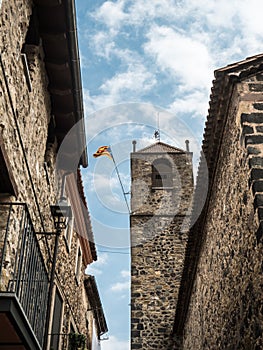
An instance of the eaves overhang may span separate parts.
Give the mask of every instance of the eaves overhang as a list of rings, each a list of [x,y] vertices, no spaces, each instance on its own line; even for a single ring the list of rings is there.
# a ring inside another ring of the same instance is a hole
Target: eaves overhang
[[[99,337],[104,334],[108,331],[108,329],[101,301],[97,287],[96,281],[94,276],[90,275],[87,275],[84,280],[84,285],[90,305],[91,309],[90,311],[92,311],[94,316],[97,328],[98,333],[98,337]]]
[[[86,139],[85,133],[84,114],[82,90],[79,53],[76,22],[76,13],[74,0],[33,0],[36,6],[39,25],[39,33],[42,43],[45,57],[44,59],[49,82],[49,91],[51,98],[52,113],[55,119],[55,131],[59,146],[70,130],[77,124],[77,134],[71,148],[72,155],[81,155],[80,160],[80,164],[84,167],[88,166]]]

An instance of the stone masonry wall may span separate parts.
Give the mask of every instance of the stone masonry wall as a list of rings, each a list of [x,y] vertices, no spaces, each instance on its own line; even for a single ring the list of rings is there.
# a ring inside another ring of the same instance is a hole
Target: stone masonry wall
[[[179,214],[183,215],[189,210],[189,202],[191,201],[193,188],[192,165],[191,154],[185,153],[178,153],[170,154],[166,153],[154,154],[147,154],[133,153],[131,165],[132,167],[132,197],[131,202],[132,208],[132,212],[138,214],[149,214],[153,213],[158,214],[172,215]],[[172,188],[164,191],[158,190],[152,188],[152,162],[157,159],[166,159],[172,164],[173,184]]]
[[[69,250],[69,247],[63,234],[60,239],[57,268],[57,283],[60,288],[64,300],[63,321],[61,331],[61,333],[66,334],[70,333],[70,327],[71,323],[75,327],[76,333],[81,333],[86,335],[87,339],[90,337],[89,332],[86,328],[87,314],[87,309],[84,291],[84,276],[86,267],[82,263],[81,272],[78,279],[76,273],[76,260],[78,245],[78,236],[76,232],[73,232],[72,241]],[[63,344],[66,350],[67,346],[68,338],[63,340]]]
[[[184,258],[184,254],[187,238],[187,233],[181,231],[181,227],[184,217],[174,219],[170,218],[155,217],[154,219],[150,217],[140,217],[136,216],[131,218],[131,237],[136,233],[132,229],[140,227],[144,238],[140,244],[131,248],[132,259],[131,274],[131,349],[167,349],[171,348],[170,337],[172,329],[177,297],[180,284],[181,277]]]
[[[30,62],[30,76],[32,84],[32,93],[28,88],[21,54],[30,20],[32,1],[4,1],[1,8],[0,19],[0,33],[1,39],[0,48],[2,64],[0,68],[0,134],[9,162],[11,171],[15,180],[18,190],[17,197],[1,194],[0,202],[10,202],[14,201],[27,204],[34,227],[37,232],[51,232],[53,228],[49,205],[55,202],[56,194],[54,175],[54,162],[50,167],[48,174],[44,166],[48,125],[51,115],[49,95],[47,89],[48,83],[43,60],[44,56],[41,47],[36,47],[36,51]],[[41,239],[40,244],[48,267],[49,267],[47,242]],[[20,224],[21,217],[17,216],[17,225]]]
[[[1,94],[0,111],[1,115],[0,124],[0,131],[11,167],[19,192],[15,201],[29,203],[29,208],[36,230],[43,231],[40,223],[40,219],[27,167],[25,161],[26,157],[41,210],[45,223],[47,232],[51,230],[51,225],[49,203],[55,200],[55,191],[53,174],[54,164],[50,166],[51,187],[48,183],[46,171],[44,165],[48,125],[51,115],[49,94],[47,89],[48,83],[43,61],[44,55],[41,46],[37,47],[35,53],[30,62],[30,76],[32,84],[32,92],[28,90],[21,54],[30,20],[32,1],[4,1],[2,4],[0,20],[0,29],[1,41],[0,46],[3,66],[0,70],[0,84]],[[7,87],[4,81],[4,74],[7,78]],[[8,91],[11,95],[11,104],[8,98]]]
[[[263,136],[263,121],[262,74],[238,84],[235,89],[226,125],[213,189],[204,230],[205,237],[193,290],[185,331],[183,349],[199,349],[258,350],[263,348],[262,335],[262,327],[263,323],[262,308],[262,229],[261,225],[263,198],[262,194],[263,162],[262,146]]]
[[[184,230],[187,218],[186,216],[193,189],[192,174],[192,166],[188,154],[169,154],[169,156],[162,154],[147,154],[142,155],[134,153],[132,157],[132,214],[130,219],[131,235],[131,349],[150,349],[166,350],[171,348],[171,333],[182,272],[185,250],[187,239],[187,234]],[[173,168],[173,189],[152,189],[152,165],[153,160],[166,157],[171,161]]]

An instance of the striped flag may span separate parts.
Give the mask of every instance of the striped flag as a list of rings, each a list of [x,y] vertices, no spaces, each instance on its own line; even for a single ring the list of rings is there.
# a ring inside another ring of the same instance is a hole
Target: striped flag
[[[93,158],[94,157],[96,158],[104,155],[110,158],[111,159],[113,159],[110,147],[108,146],[102,146],[100,147],[99,147],[97,151],[93,154]]]

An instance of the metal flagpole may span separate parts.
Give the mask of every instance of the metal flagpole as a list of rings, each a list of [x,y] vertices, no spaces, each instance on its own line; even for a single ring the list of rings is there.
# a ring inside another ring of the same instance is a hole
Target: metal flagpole
[[[154,136],[156,140],[160,142],[160,133],[159,118],[159,111],[156,116],[156,124],[157,128],[154,133]]]
[[[123,195],[126,203],[129,214],[130,214],[130,210],[124,189],[120,176],[117,165],[114,158],[111,147],[109,147],[110,149],[110,153],[112,157],[113,162],[115,167],[116,172],[121,186]]]

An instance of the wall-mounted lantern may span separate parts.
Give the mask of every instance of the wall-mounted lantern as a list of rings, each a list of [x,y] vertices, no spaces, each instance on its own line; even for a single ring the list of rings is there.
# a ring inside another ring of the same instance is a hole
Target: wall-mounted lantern
[[[56,230],[61,230],[66,228],[68,219],[70,217],[71,213],[71,208],[68,204],[67,200],[65,197],[61,197],[57,204],[56,205],[52,205],[50,206],[51,210],[51,213],[54,221],[54,225]]]

